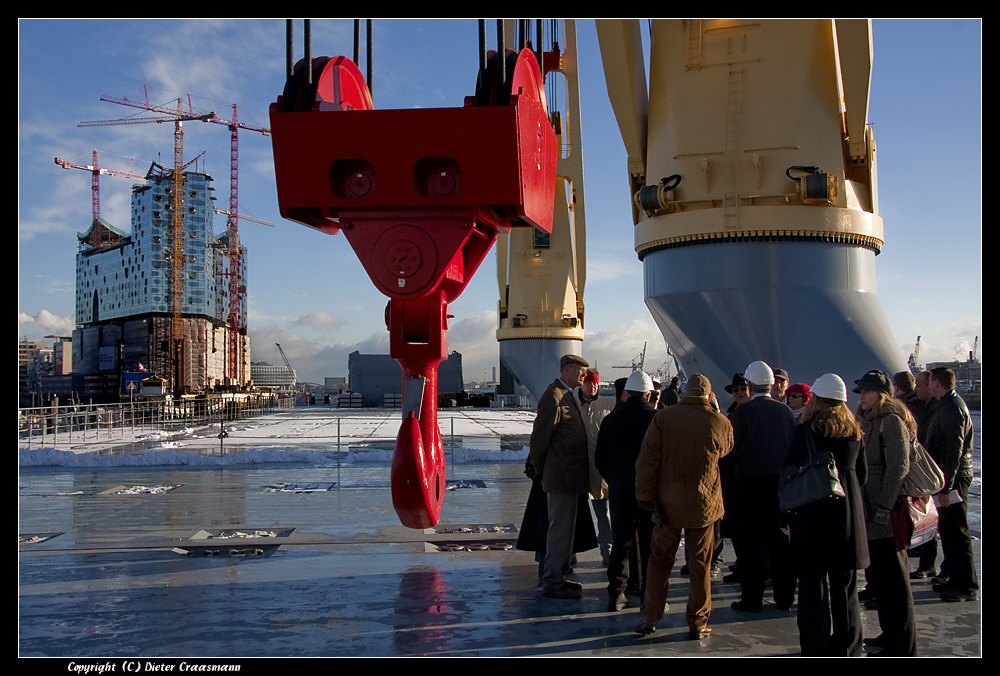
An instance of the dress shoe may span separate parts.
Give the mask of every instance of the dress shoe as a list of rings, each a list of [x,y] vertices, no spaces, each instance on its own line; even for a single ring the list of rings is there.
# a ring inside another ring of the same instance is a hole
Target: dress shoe
[[[946,575],[938,575],[932,579],[932,584],[943,585],[947,585],[950,578]]]
[[[938,593],[942,593],[946,592],[950,590],[950,588],[946,582],[940,583],[936,582],[932,584],[932,590]]]
[[[583,587],[581,583],[575,581],[569,580],[564,580],[563,585],[567,588],[578,591],[582,591]]]
[[[949,602],[966,602],[979,600],[976,592],[972,591],[967,593],[954,589],[950,589],[941,593],[940,598],[942,601]]]
[[[909,576],[911,580],[921,580],[926,579],[931,577],[933,573],[929,570],[918,570],[910,572]]]
[[[725,583],[740,583],[740,574],[736,571],[723,576],[722,581]]]
[[[761,613],[761,606],[756,606],[741,600],[732,602],[731,608],[738,611],[750,613]]]
[[[690,574],[690,570],[688,564],[684,564],[680,569],[680,575],[686,576]]]
[[[656,631],[656,625],[645,620],[641,620],[635,627],[634,632],[641,635],[648,635]]]
[[[884,647],[887,643],[887,636],[883,633],[878,636],[873,638],[867,638],[863,639],[863,643],[865,646],[876,647]]]
[[[689,629],[689,639],[694,640],[703,640],[709,638],[713,631],[711,626],[707,625],[699,629]]]
[[[544,597],[559,599],[581,599],[582,595],[581,591],[577,589],[573,589],[565,585],[542,592]]]
[[[633,606],[632,602],[626,597],[624,593],[620,593],[616,596],[609,596],[609,602],[607,608],[608,612],[617,612]]]

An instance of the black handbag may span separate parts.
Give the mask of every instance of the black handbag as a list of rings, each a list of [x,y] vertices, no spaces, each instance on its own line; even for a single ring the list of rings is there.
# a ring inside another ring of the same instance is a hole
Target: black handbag
[[[816,453],[814,445],[812,428],[806,427],[805,432],[808,457],[804,463],[798,466],[786,466],[781,473],[778,490],[780,511],[791,512],[806,506],[833,498],[843,498],[846,494],[841,484],[834,457],[830,452]]]

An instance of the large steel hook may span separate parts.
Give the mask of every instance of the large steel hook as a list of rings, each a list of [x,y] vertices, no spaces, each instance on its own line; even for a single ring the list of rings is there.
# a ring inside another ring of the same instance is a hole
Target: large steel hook
[[[403,420],[396,439],[391,474],[393,506],[402,524],[412,528],[428,528],[437,524],[441,510],[445,488],[445,462],[441,436],[437,420],[437,375],[440,362],[447,357],[447,304],[444,291],[436,291],[416,301],[390,301],[387,308],[387,323],[390,333],[390,353],[401,365],[403,404]]]

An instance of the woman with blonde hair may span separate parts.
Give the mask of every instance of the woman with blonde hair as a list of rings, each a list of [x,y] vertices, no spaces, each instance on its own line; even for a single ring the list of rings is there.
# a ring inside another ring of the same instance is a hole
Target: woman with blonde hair
[[[812,396],[799,418],[785,465],[802,466],[810,454],[829,452],[834,458],[845,497],[828,500],[801,508],[788,515],[791,552],[798,567],[798,625],[802,656],[859,656],[863,655],[860,605],[857,596],[857,569],[867,567],[869,562],[861,487],[866,482],[868,465],[861,441],[862,431],[846,403],[846,386],[840,377],[832,373],[821,376],[812,386]]]
[[[880,371],[870,371],[857,381],[854,392],[860,394],[860,403],[856,414],[863,433],[868,463],[868,480],[864,491],[868,545],[871,563],[867,574],[874,591],[882,634],[868,642],[869,647],[882,647],[881,656],[917,656],[913,598],[909,582],[906,548],[897,546],[891,515],[901,491],[903,481],[909,470],[909,461],[916,436],[916,424],[908,409],[892,397],[892,382],[889,375]]]

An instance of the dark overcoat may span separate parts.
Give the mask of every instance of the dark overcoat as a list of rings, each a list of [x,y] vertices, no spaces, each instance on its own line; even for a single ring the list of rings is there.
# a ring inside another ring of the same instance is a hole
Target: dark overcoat
[[[828,452],[833,455],[846,498],[828,500],[821,503],[808,506],[788,515],[792,553],[797,564],[803,568],[819,570],[854,570],[868,567],[869,563],[864,507],[861,488],[867,480],[868,466],[864,448],[860,440],[832,439],[820,436],[805,425],[800,424],[795,427],[786,466],[799,466],[805,462],[808,455],[806,435],[811,433],[816,453]]]

